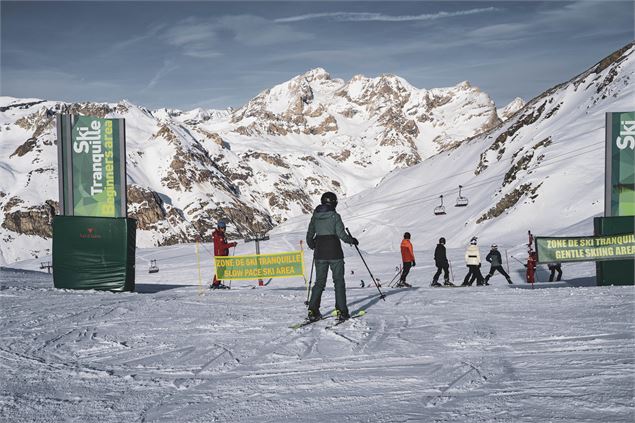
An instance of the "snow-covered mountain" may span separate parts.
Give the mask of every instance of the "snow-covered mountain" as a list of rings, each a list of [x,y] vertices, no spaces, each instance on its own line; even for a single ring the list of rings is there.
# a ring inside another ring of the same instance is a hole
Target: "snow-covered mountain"
[[[498,109],[497,112],[498,115],[501,120],[506,120],[526,105],[526,103],[521,97],[517,97],[504,107],[502,109]]]
[[[585,220],[602,212],[604,112],[633,109],[633,44],[612,54],[578,76],[534,98],[503,123],[490,97],[465,82],[449,88],[419,90],[397,76],[385,75],[375,78],[356,76],[347,82],[332,78],[322,69],[316,69],[265,91],[237,110],[209,111],[148,110],[125,101],[115,104],[94,103],[72,104],[34,99],[0,98],[0,208],[5,216],[0,226],[0,263],[48,254],[50,247],[50,219],[57,206],[57,161],[53,112],[61,112],[126,118],[129,212],[139,220],[138,246],[164,245],[195,239],[199,232],[208,238],[213,224],[219,218],[229,219],[231,236],[244,236],[269,229],[285,220],[310,212],[323,190],[333,190],[344,199],[340,208],[352,229],[374,234],[364,247],[378,249],[393,248],[384,241],[395,238],[395,231],[419,232],[419,242],[434,242],[441,233],[457,244],[474,234],[500,242],[512,232],[521,236],[529,229],[550,233]],[[471,204],[463,208],[452,207],[460,183]],[[301,230],[307,218],[293,219],[278,230]],[[431,213],[444,194],[447,215],[440,217]]]
[[[261,93],[238,110],[151,110],[123,101],[116,104],[96,103],[73,104],[35,99],[0,98],[0,206],[4,216],[0,228],[0,263],[45,254],[50,247],[50,220],[58,205],[55,112],[126,118],[129,212],[139,221],[138,246],[171,244],[195,239],[200,232],[208,239],[214,222],[222,217],[230,220],[230,233],[246,235],[267,230],[290,217],[309,212],[323,190],[332,190],[343,196],[349,196],[375,185],[393,169],[413,165],[451,144],[484,131],[500,122],[493,100],[465,81],[454,87],[428,90],[416,88],[401,78],[389,74],[370,79],[360,75],[347,82],[332,78],[322,69],[315,69]]]
[[[514,247],[526,242],[528,230],[540,235],[590,235],[593,231],[592,217],[604,214],[605,112],[632,111],[635,105],[635,46],[631,43],[570,80],[554,87],[530,101],[512,117],[488,131],[457,144],[417,165],[391,173],[376,187],[344,201],[339,208],[344,220],[364,242],[364,248],[377,251],[397,251],[402,232],[411,231],[415,247],[428,248],[435,245],[439,237],[445,236],[450,247],[464,246],[472,236],[478,236],[482,245],[493,243]],[[300,231],[307,224],[306,218],[288,222],[274,231]],[[463,188],[461,194],[469,200],[468,207],[455,207],[460,184]],[[444,196],[445,215],[435,215],[432,210],[441,203],[440,195]]]

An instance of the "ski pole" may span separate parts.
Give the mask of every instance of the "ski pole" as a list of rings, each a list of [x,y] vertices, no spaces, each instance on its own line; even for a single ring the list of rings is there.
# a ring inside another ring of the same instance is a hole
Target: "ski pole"
[[[522,261],[518,259],[512,255],[511,257],[513,258],[520,263],[525,267],[527,267],[527,264],[522,262]]]
[[[315,256],[313,256],[310,274],[310,276],[307,289],[307,298],[305,302],[305,305],[309,306],[309,301],[310,297],[311,287],[313,272],[313,270],[315,262]]]
[[[369,273],[372,279],[380,294],[380,298],[385,301],[385,296],[380,289],[378,284],[369,268],[360,251],[356,244],[354,245],[363,262]],[[349,229],[347,228],[346,227],[346,231],[349,236],[352,237],[352,235]]]
[[[401,274],[402,270],[401,266],[398,266],[397,269],[397,273],[396,273],[388,284],[388,287],[392,287],[393,284],[398,276]]]

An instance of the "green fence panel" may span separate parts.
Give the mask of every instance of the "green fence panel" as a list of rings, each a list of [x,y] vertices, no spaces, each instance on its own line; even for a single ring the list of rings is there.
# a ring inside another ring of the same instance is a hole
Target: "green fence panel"
[[[53,279],[55,288],[74,289],[90,289],[114,291],[133,291],[135,286],[135,260],[136,220],[128,218],[111,218],[68,216],[55,216],[53,222]]]
[[[631,259],[607,261],[608,262],[596,262],[597,285],[635,285],[635,259]],[[600,217],[594,218],[594,235],[613,235],[621,233],[631,233],[635,232],[635,216],[620,216],[618,217]]]

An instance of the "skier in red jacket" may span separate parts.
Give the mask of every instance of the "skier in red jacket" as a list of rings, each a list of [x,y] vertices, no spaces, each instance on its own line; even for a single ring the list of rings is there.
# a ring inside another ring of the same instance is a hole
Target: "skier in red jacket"
[[[411,287],[411,285],[406,282],[406,278],[411,268],[415,266],[415,259],[414,254],[413,247],[410,240],[411,236],[410,232],[404,232],[404,238],[401,243],[400,247],[402,258],[403,267],[399,283],[395,286],[400,287]]]
[[[214,256],[229,256],[229,248],[234,247],[238,244],[235,242],[228,243],[225,236],[226,225],[224,221],[219,221],[217,224],[217,228],[213,231]],[[217,279],[216,274],[214,274],[213,282],[210,288],[215,289],[228,288]]]

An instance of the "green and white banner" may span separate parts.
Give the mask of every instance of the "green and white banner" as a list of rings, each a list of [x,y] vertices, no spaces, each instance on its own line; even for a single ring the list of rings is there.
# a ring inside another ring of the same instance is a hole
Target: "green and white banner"
[[[606,146],[605,216],[635,216],[635,112],[611,112],[606,114]]]
[[[622,234],[618,235],[593,236],[579,237],[535,237],[536,249],[539,263],[562,262],[596,261],[615,260],[632,259],[635,254],[635,234]]]
[[[214,256],[215,271],[217,278],[221,280],[244,280],[264,278],[275,278],[302,277],[304,274],[304,263],[302,250],[282,253],[253,255],[229,256]]]
[[[98,217],[127,217],[126,202],[125,131],[125,123],[123,119],[109,119],[90,116],[78,116],[60,115],[58,119],[58,143],[60,175],[60,198],[63,215]]]

